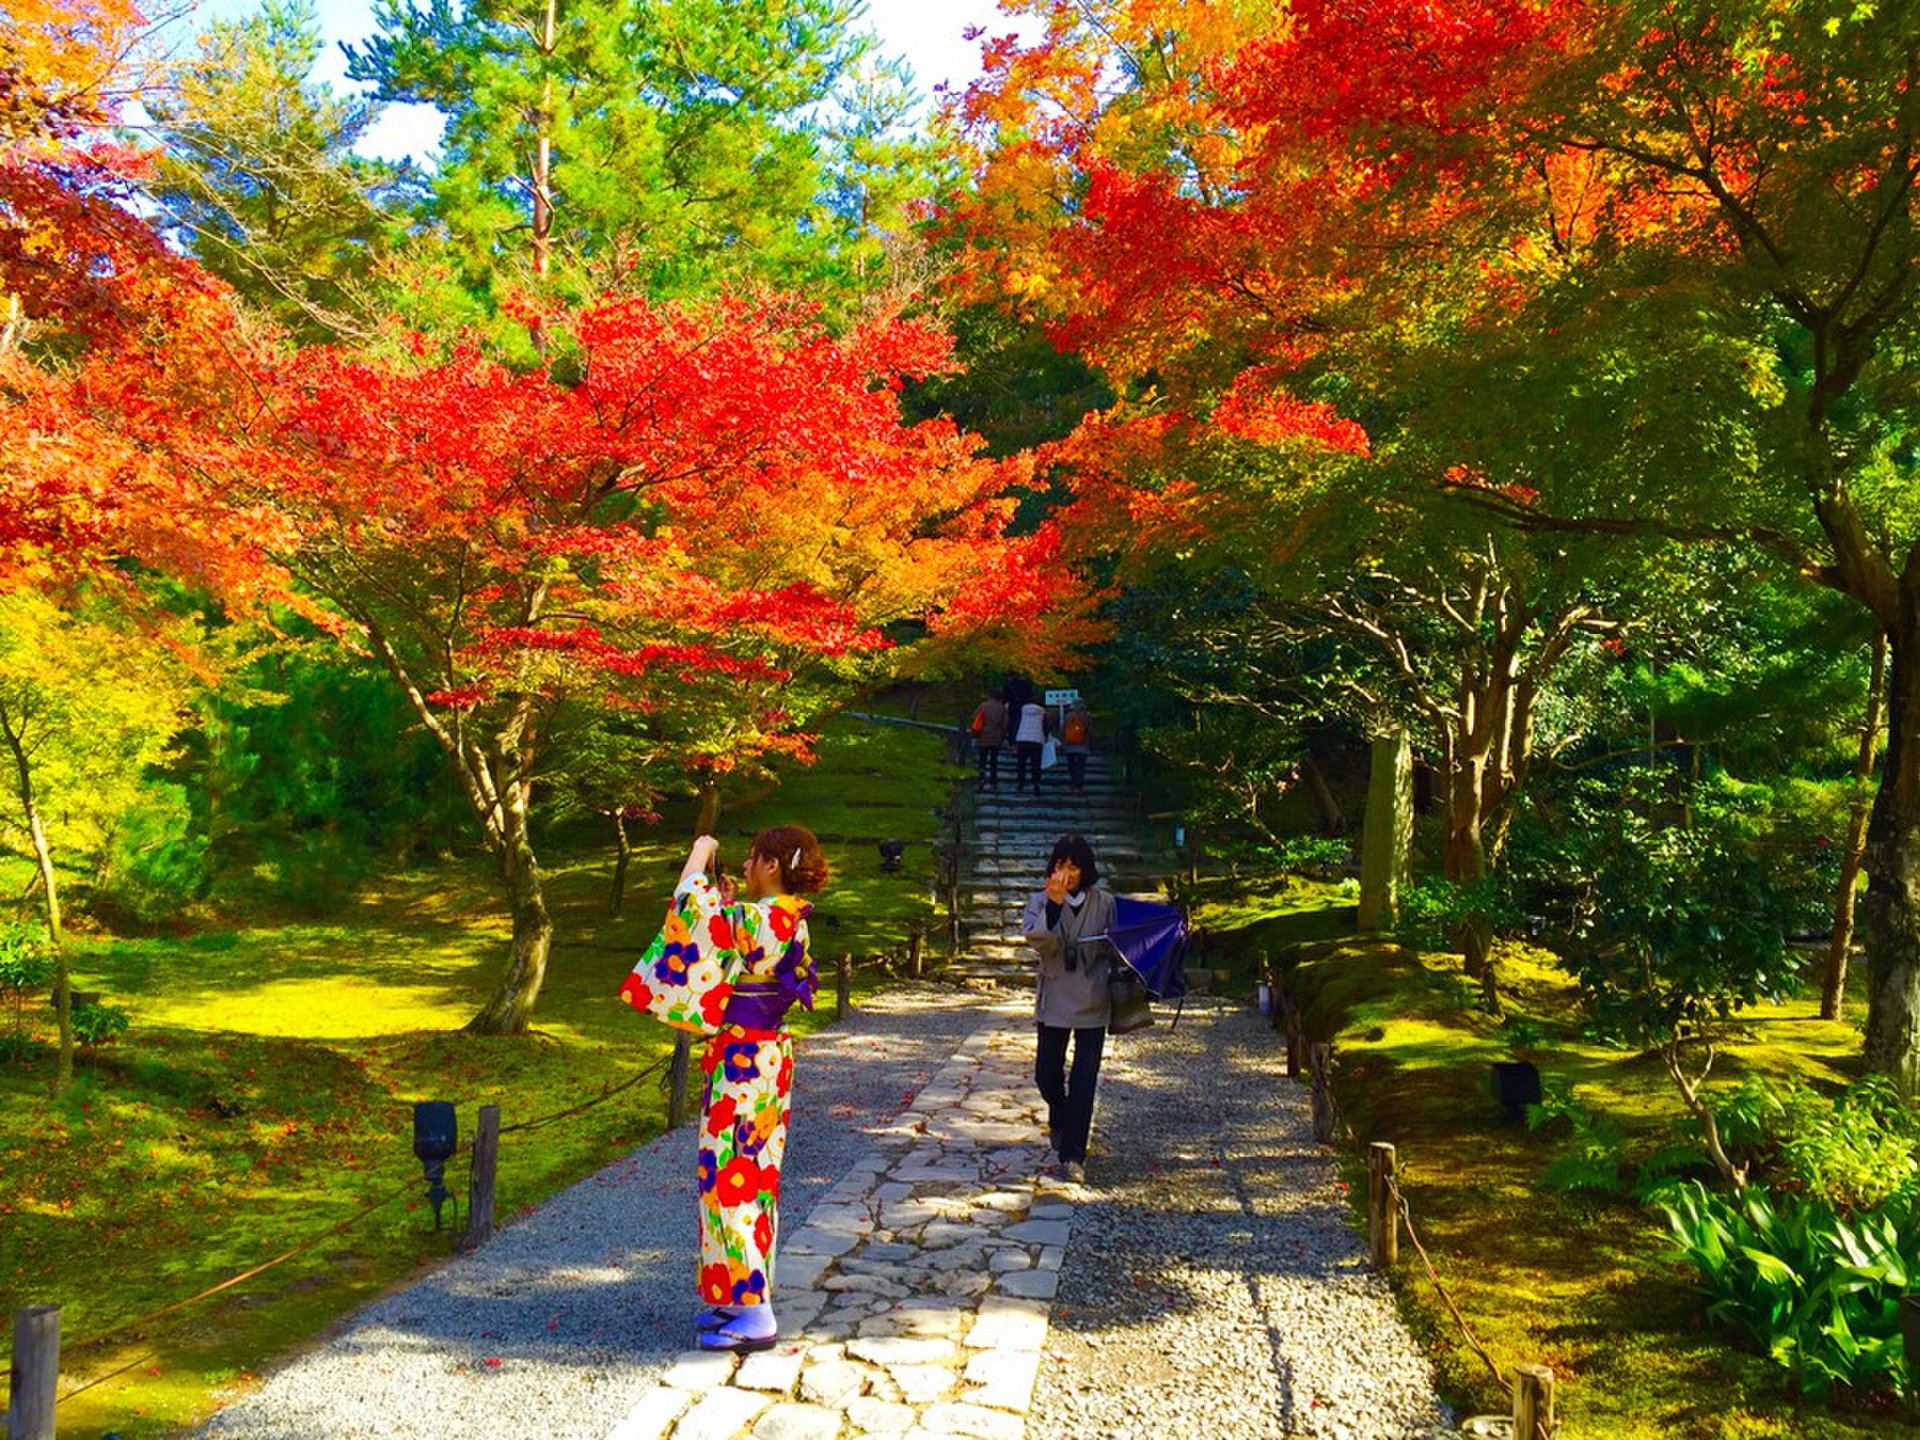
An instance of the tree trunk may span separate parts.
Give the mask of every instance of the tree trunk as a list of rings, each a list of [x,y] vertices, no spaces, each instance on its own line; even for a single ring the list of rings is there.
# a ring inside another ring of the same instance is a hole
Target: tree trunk
[[[1889,636],[1887,753],[1885,769],[1869,820],[1863,866],[1869,881],[1859,907],[1869,973],[1864,1059],[1868,1069],[1890,1075],[1908,1098],[1920,1095],[1920,612],[1913,589],[1902,584],[1898,620]]]
[[[1347,833],[1348,822],[1322,771],[1310,754],[1301,762],[1300,773],[1320,817],[1320,831],[1325,836],[1338,836]]]
[[[542,281],[548,277],[551,264],[551,233],[553,213],[551,178],[552,134],[554,115],[553,83],[550,72],[543,80],[542,99],[538,117],[533,179],[533,218],[532,231],[535,276]],[[540,54],[549,67],[556,49],[557,31],[557,0],[546,0]]]
[[[43,894],[44,914],[55,959],[54,997],[59,1031],[59,1045],[55,1084],[56,1092],[64,1091],[71,1082],[74,1056],[71,974],[62,936],[62,919],[56,875],[43,820],[38,809],[31,764],[25,743],[25,732],[17,716],[0,705],[0,726],[15,764],[17,789],[34,851],[37,870]]]
[[[1883,632],[1874,640],[1867,711],[1863,724],[1855,772],[1857,790],[1852,806],[1836,900],[1834,921],[1823,987],[1820,1015],[1825,1020],[1839,1019],[1844,1009],[1844,994],[1853,935],[1856,900],[1871,804],[1866,785],[1873,773],[1882,722],[1881,714],[1887,658],[1887,642]]]
[[[613,814],[617,849],[613,873],[609,909],[610,916],[618,917],[623,912],[624,890],[632,855],[631,841],[625,825],[625,814],[616,808]]]
[[[717,783],[709,782],[700,788],[698,796],[699,804],[694,829],[695,836],[713,834],[721,814],[721,801]]]
[[[505,840],[501,861],[513,929],[508,969],[495,993],[465,1028],[468,1032],[493,1035],[524,1034],[543,982],[554,930],[545,902],[539,866],[528,836],[527,784],[523,781],[514,783],[503,796]]]

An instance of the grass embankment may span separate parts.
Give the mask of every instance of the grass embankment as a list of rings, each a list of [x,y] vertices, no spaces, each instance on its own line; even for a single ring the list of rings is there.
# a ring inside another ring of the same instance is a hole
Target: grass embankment
[[[547,881],[557,935],[531,1035],[504,1040],[458,1033],[497,981],[509,933],[484,856],[386,877],[324,923],[238,923],[162,938],[79,937],[73,947],[78,986],[102,991],[132,1012],[132,1032],[82,1059],[72,1088],[50,1100],[51,1060],[0,1068],[0,1314],[32,1302],[63,1306],[64,1387],[122,1371],[61,1405],[62,1434],[161,1434],[206,1414],[214,1391],[318,1333],[364,1300],[445,1257],[451,1236],[434,1234],[411,1144],[411,1102],[432,1097],[456,1100],[465,1136],[481,1103],[498,1103],[507,1126],[591,1099],[670,1051],[672,1033],[619,1004],[614,990],[658,922],[684,851],[684,821],[676,817],[638,841],[623,918],[607,916],[610,855],[548,846]],[[950,783],[937,736],[846,724],[830,727],[818,762],[756,804],[722,816],[723,858],[736,866],[746,837],[762,825],[797,819],[821,832],[837,874],[812,923],[821,962],[900,949],[910,924],[929,909],[924,878]],[[501,1143],[500,1213],[534,1205],[660,1131],[665,1087],[647,1081],[602,1106]],[[71,1347],[311,1240],[383,1194],[407,1192],[315,1250],[214,1298],[93,1350]],[[883,876],[873,839],[910,841],[905,871]],[[456,1161],[448,1185],[465,1200],[466,1171]]]
[[[1531,1059],[1545,1079],[1649,1150],[1674,1138],[1682,1107],[1659,1058],[1616,1050],[1584,1037],[1576,990],[1544,951],[1509,947],[1500,958],[1507,1012],[1500,1020],[1480,1011],[1457,956],[1415,953],[1390,944],[1337,935],[1352,924],[1348,898],[1328,886],[1240,880],[1203,882],[1195,897],[1229,970],[1250,987],[1261,952],[1296,963],[1291,988],[1302,1000],[1309,1039],[1336,1045],[1336,1103],[1356,1142],[1344,1155],[1356,1200],[1364,1205],[1363,1145],[1378,1139],[1397,1145],[1402,1186],[1423,1241],[1450,1292],[1498,1364],[1548,1364],[1559,1378],[1558,1413],[1568,1440],[1760,1440],[1765,1437],[1847,1440],[1913,1433],[1890,1414],[1842,1413],[1794,1402],[1781,1371],[1709,1327],[1689,1269],[1668,1260],[1669,1243],[1660,1216],[1629,1201],[1555,1191],[1539,1178],[1568,1145],[1562,1125],[1537,1132],[1501,1124],[1490,1095],[1488,1066],[1495,1060]],[[1819,1021],[1815,998],[1755,1009],[1715,1067],[1711,1089],[1736,1088],[1747,1076],[1792,1077],[1820,1087],[1836,1087],[1857,1075],[1859,1034],[1852,1024]],[[1507,1401],[1436,1297],[1412,1247],[1404,1244],[1396,1284],[1406,1313],[1436,1364],[1443,1392],[1462,1412],[1505,1412]]]

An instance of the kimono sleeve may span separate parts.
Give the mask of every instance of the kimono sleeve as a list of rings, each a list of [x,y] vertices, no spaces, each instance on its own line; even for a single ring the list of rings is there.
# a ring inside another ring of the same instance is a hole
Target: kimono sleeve
[[[740,959],[737,924],[716,888],[703,876],[694,876],[678,887],[664,925],[620,988],[621,999],[671,1026],[699,1034],[719,1031]]]

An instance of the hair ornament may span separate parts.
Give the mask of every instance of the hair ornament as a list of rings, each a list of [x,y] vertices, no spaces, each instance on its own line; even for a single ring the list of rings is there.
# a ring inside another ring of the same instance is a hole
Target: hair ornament
[[[797,870],[800,866],[802,858],[802,847],[796,846],[793,852],[789,865],[789,870]]]

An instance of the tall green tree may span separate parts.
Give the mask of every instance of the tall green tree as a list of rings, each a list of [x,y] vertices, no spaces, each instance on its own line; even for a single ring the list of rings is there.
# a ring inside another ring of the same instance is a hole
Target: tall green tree
[[[860,70],[872,40],[856,28],[859,6],[851,0],[488,0],[457,7],[445,0],[380,0],[376,37],[350,51],[350,72],[383,99],[434,104],[449,116],[429,212],[445,247],[434,264],[447,305],[476,294],[492,304],[529,287],[572,300],[632,287],[660,297],[705,292],[725,282],[753,281],[812,292],[869,262],[846,250],[864,226],[903,207],[882,176],[880,138],[899,128],[899,79]]]
[[[313,0],[267,0],[259,11],[244,18],[214,22],[199,36],[193,51],[172,65],[166,86],[147,102],[162,144],[151,189],[171,237],[249,301],[271,312],[303,340],[363,339],[374,331],[379,311],[378,282],[381,263],[405,231],[400,207],[417,189],[421,178],[410,164],[393,165],[356,156],[353,149],[379,114],[375,102],[341,94],[311,78],[322,44]]]

